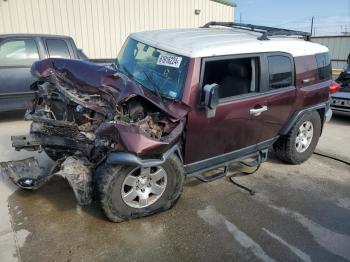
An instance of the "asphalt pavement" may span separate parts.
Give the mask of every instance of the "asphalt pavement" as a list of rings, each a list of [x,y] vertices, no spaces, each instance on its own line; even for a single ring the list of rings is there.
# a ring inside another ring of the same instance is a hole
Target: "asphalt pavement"
[[[235,186],[226,179],[222,179],[206,184],[193,179],[187,179],[183,194],[175,207],[166,212],[149,217],[116,224],[106,221],[98,203],[82,208],[77,204],[72,191],[64,179],[55,178],[36,192],[18,189],[5,177],[0,174],[0,261],[306,261],[350,261],[350,167],[345,163],[315,155],[301,165],[286,165],[270,154],[268,161],[262,165],[259,171],[250,176],[235,178],[238,182],[255,190],[256,194],[252,196],[245,191]],[[22,121],[20,113],[0,116],[0,162],[37,156],[41,165],[48,167],[52,163],[44,153],[16,152],[11,147],[10,136],[26,133],[30,123]],[[350,155],[350,117],[334,116],[330,123],[326,124],[317,151],[347,161]]]

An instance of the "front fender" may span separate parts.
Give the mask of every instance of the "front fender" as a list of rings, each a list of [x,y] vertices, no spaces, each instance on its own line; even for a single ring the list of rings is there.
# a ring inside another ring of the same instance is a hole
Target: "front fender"
[[[180,147],[176,144],[164,153],[162,154],[160,158],[154,158],[144,159],[139,157],[134,154],[125,152],[113,152],[109,154],[106,160],[108,164],[117,165],[124,165],[144,167],[144,168],[149,167],[162,165],[165,161],[166,162],[169,157],[174,154],[177,154],[182,162],[182,156],[181,152]]]

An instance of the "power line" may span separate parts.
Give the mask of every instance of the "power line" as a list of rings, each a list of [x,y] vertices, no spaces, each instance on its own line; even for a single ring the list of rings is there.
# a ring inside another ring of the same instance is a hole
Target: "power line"
[[[289,24],[299,22],[305,22],[303,21],[307,22],[305,20],[309,21],[310,17],[308,15],[307,17],[301,18],[295,20],[291,20],[278,25],[275,27],[278,27]]]

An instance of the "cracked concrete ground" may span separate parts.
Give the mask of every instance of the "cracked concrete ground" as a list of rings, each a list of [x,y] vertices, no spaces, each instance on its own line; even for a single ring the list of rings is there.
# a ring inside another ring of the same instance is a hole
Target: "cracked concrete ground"
[[[0,189],[0,261],[196,261],[350,261],[350,167],[343,163],[315,155],[304,164],[297,166],[283,164],[271,154],[267,163],[263,164],[260,170],[252,176],[235,178],[241,183],[254,189],[258,194],[251,196],[224,179],[207,184],[191,179],[187,179],[183,194],[175,207],[167,212],[145,218],[117,224],[110,223],[104,217],[97,203],[87,207],[79,207],[67,182],[62,179],[55,178],[38,191],[33,192],[16,189],[7,179],[1,176]],[[335,117],[326,126],[317,150],[347,160],[350,155],[350,117]],[[51,162],[44,153],[16,152],[10,146],[10,135],[25,133],[30,124],[20,120],[20,115],[2,117],[0,121],[0,161],[19,159],[34,155],[38,157],[42,165],[49,166]]]

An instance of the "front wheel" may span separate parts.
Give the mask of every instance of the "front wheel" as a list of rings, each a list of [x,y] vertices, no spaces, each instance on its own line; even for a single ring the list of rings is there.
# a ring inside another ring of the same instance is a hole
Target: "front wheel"
[[[184,173],[182,164],[177,157],[173,155],[165,163],[160,166],[145,168],[132,166],[114,165],[103,164],[97,171],[97,181],[101,204],[104,211],[109,220],[113,222],[121,222],[133,218],[141,217],[164,211],[172,207],[181,194],[184,181]]]
[[[282,136],[278,139],[274,145],[274,150],[278,158],[285,162],[292,164],[299,164],[307,160],[311,155],[314,151],[317,145],[321,132],[321,122],[320,115],[316,112],[311,112],[305,114],[296,122],[287,135]]]

